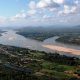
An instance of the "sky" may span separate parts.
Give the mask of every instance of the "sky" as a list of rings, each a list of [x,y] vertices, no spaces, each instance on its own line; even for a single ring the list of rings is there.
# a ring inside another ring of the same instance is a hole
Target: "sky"
[[[80,25],[80,0],[0,0],[0,26],[2,27],[6,26],[4,27],[9,26],[47,26],[60,25],[58,26],[62,25],[69,26]]]

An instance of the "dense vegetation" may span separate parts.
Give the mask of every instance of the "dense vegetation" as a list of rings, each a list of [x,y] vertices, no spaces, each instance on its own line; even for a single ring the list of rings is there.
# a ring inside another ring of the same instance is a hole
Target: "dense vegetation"
[[[47,27],[35,27],[37,28],[33,27],[35,28],[31,27],[24,27],[26,28],[18,29],[18,32],[17,33],[26,37],[34,39],[41,41],[43,41],[48,38],[55,36],[60,36],[59,40],[58,38],[57,41],[68,43],[77,44],[79,44],[80,46],[80,27],[76,27],[66,28],[61,28]]]
[[[71,35],[62,36],[55,41],[57,41],[67,43],[71,44],[75,44],[80,45],[80,34],[75,35],[75,34]]]
[[[29,27],[27,28],[19,29],[17,33],[26,37],[37,40],[42,41],[50,37],[53,37],[55,35],[51,29],[50,30],[46,28],[41,27],[33,28],[34,27],[30,28]]]
[[[80,59],[73,57],[69,57],[64,55],[60,55],[57,53],[46,53],[42,51],[39,51],[27,49],[15,47],[10,46],[0,45],[0,80],[80,80]]]
[[[18,29],[18,32],[17,33],[26,37],[31,38],[37,40],[42,41],[48,38],[58,35],[62,35],[63,33],[62,34],[62,29],[58,29],[50,27],[24,27],[26,28]],[[63,30],[64,30],[64,29],[63,28]]]

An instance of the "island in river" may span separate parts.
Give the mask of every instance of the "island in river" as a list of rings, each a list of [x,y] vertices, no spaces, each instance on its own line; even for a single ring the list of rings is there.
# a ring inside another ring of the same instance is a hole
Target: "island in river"
[[[0,44],[8,45],[21,47],[26,48],[28,48],[34,50],[42,51],[49,52],[58,52],[63,55],[64,54],[69,56],[73,56],[80,57],[79,55],[80,53],[79,54],[80,50],[80,46],[76,45],[77,46],[72,45],[68,45],[60,43],[59,43],[55,41],[58,37],[56,37],[56,36],[45,40],[42,42],[35,40],[27,38],[25,38],[25,37],[20,35],[15,32],[17,31],[11,30],[6,31],[8,32],[2,33],[2,36],[0,38]],[[77,52],[79,53],[74,53],[74,51]],[[49,47],[45,47],[48,45],[49,45]],[[62,48],[62,51],[59,49]],[[57,48],[55,48],[56,45]],[[70,52],[68,52],[69,49]],[[53,50],[52,48],[53,45]]]
[[[65,39],[63,39],[64,42],[66,38],[67,39],[71,38],[70,39],[76,38],[75,39],[79,38],[78,39],[79,41],[80,31],[80,27],[74,26],[76,27],[72,27],[68,28],[70,27],[66,28],[68,27],[63,28],[65,27],[62,27],[58,28],[60,27],[56,28],[54,26],[52,27],[26,27],[18,29],[17,28],[18,32],[16,33],[24,36],[28,38],[34,39],[40,41],[44,41],[44,40],[55,36],[59,36],[60,37],[65,36]],[[75,44],[79,44],[77,43],[75,42]],[[66,42],[68,43],[67,40]]]
[[[47,28],[43,27],[45,28],[41,27],[42,28],[39,27],[37,28],[27,28],[19,29],[17,33],[18,34],[25,36],[27,38],[35,39],[36,40],[44,42],[43,43],[48,40],[50,40],[48,38],[54,37],[52,42],[51,41],[47,41],[50,43],[45,42],[47,43],[43,44],[42,45],[42,46],[48,49],[54,50],[55,51],[62,52],[66,54],[80,55],[80,44],[79,46],[80,40],[79,41],[80,32],[80,28],[73,28],[75,27],[71,28],[65,28],[67,29],[62,28],[58,29],[54,28]],[[62,36],[65,36],[65,38],[62,38]],[[55,36],[58,36],[56,39],[55,38]],[[62,44],[59,42],[64,42]],[[54,38],[55,40],[54,42]],[[68,36],[70,37],[67,37]]]
[[[64,43],[71,44],[80,45],[80,34],[75,34],[77,35],[72,34],[74,35],[68,35],[59,37],[56,41]]]

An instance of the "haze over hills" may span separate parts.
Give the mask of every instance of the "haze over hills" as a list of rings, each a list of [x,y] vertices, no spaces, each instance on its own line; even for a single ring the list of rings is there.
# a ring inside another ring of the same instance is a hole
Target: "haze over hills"
[[[0,27],[0,29],[27,29],[31,28],[29,29],[34,28],[35,29],[36,27],[36,29],[40,28],[41,30],[41,28],[50,29],[50,28],[55,29],[65,29],[63,30],[69,29],[69,28],[73,30],[74,29],[79,29],[80,27],[80,25],[73,26],[69,26],[61,25],[63,26],[58,25],[54,25],[52,26],[4,26]]]

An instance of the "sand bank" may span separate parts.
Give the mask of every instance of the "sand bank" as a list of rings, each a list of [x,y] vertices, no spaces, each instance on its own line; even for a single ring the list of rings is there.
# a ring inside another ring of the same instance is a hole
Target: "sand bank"
[[[80,50],[69,48],[59,46],[53,45],[42,45],[43,47],[56,51],[68,53],[76,55],[80,55]]]

